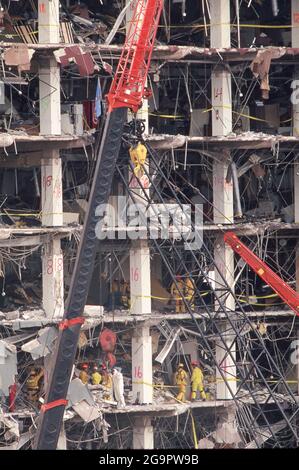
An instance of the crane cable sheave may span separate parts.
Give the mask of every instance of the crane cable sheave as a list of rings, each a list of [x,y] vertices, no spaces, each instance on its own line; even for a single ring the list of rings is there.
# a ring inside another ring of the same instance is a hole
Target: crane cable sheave
[[[123,107],[130,108],[135,114],[141,106],[143,98],[148,98],[150,94],[146,88],[146,81],[149,68],[158,26],[163,6],[164,0],[134,0],[131,6],[133,10],[133,14],[116,72],[109,92],[107,96],[109,111]]]

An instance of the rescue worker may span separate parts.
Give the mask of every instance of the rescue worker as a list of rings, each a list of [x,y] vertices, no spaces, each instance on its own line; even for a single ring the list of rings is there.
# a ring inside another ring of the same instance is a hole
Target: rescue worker
[[[101,383],[102,379],[102,377],[98,370],[98,367],[94,365],[93,370],[91,377],[92,385],[99,385]]]
[[[18,376],[16,374],[15,377],[14,382],[13,384],[9,386],[9,412],[14,412],[16,407],[16,400],[18,392],[19,386],[18,380]]]
[[[175,377],[176,384],[179,388],[179,392],[176,398],[178,401],[185,402],[186,389],[187,383],[187,379],[188,375],[186,371],[184,369],[184,365],[180,363],[179,365],[178,363],[177,371]]]
[[[29,376],[26,382],[27,396],[28,401],[35,403],[38,401],[41,387],[41,383],[40,382],[45,372],[41,369],[39,372],[34,368],[33,367],[30,371]]]
[[[102,381],[101,385],[103,386],[103,399],[112,401],[113,397],[113,383],[111,374],[109,373],[105,364],[102,364],[101,369]]]
[[[121,303],[124,308],[129,309],[130,307],[130,286],[128,282],[122,280],[120,288],[121,299]]]
[[[203,381],[204,378],[203,373],[197,361],[192,361],[194,362],[191,362],[192,373],[191,380],[191,387],[192,391],[191,396],[191,401],[195,401],[197,397],[197,392],[199,392],[202,399],[204,402],[206,399],[206,394],[204,390]]]
[[[115,279],[114,279],[110,286],[110,289],[108,299],[108,305],[109,310],[114,310],[115,308],[119,308],[121,305],[121,289],[119,280]]]
[[[183,300],[182,296],[184,295],[184,281],[183,281],[181,276],[177,274],[176,279],[176,283],[174,282],[172,283],[171,288],[171,292],[172,300],[175,300],[176,313],[184,313],[185,309]]]
[[[112,373],[113,387],[113,391],[115,399],[117,402],[117,406],[118,408],[122,408],[126,406],[124,398],[124,384],[123,375],[121,372],[121,368],[117,367],[114,367]]]
[[[89,380],[89,376],[87,370],[88,372],[88,363],[87,365],[86,363],[82,365],[82,370],[80,372],[79,377],[83,384],[88,384]]]
[[[184,282],[184,295],[189,305],[192,310],[194,309],[194,301],[195,287],[194,282],[191,277],[187,277]]]
[[[133,146],[129,149],[129,153],[131,158],[131,160],[134,166],[134,175],[139,178],[143,177],[144,171],[144,166],[146,161],[147,155],[147,148],[140,142],[139,141],[137,145]]]

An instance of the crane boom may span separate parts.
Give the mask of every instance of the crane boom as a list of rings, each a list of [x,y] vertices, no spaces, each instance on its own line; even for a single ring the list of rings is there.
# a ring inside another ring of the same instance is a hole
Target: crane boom
[[[59,330],[56,349],[54,353],[49,374],[49,383],[45,398],[45,402],[41,408],[35,440],[33,445],[33,449],[45,449],[52,450],[56,449],[65,408],[67,403],[66,398],[73,367],[81,325],[84,321],[84,310],[92,275],[97,244],[96,227],[102,221],[96,209],[108,202],[116,162],[119,153],[124,125],[126,121],[128,109],[137,112],[142,103],[143,96],[147,96],[145,86],[155,39],[164,0],[133,0],[133,15],[117,70],[108,95],[108,110],[96,166],[81,238],[63,318],[59,326]]]
[[[265,263],[259,258],[247,247],[239,239],[233,232],[227,232],[224,236],[224,241],[253,269],[256,274],[262,278],[295,313],[299,317],[299,294],[295,291],[282,279]]]
[[[107,96],[110,110],[125,106],[137,113],[143,98],[148,96],[145,85],[150,64],[157,30],[161,13],[163,6],[163,0],[137,0],[135,3],[134,12],[129,27],[127,36],[110,90]]]

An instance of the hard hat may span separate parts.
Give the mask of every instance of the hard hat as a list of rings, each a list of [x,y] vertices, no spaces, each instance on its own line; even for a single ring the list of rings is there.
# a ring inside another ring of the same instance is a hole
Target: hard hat
[[[82,367],[84,369],[88,369],[88,364],[83,364]]]
[[[197,361],[192,361],[191,364],[193,366],[198,366],[199,365]]]
[[[95,366],[94,365],[93,370],[98,370],[98,368],[99,367]]]
[[[178,368],[182,368],[185,366],[181,363],[179,363],[178,366]]]
[[[105,364],[102,364],[101,367],[103,370],[106,370],[107,368]]]

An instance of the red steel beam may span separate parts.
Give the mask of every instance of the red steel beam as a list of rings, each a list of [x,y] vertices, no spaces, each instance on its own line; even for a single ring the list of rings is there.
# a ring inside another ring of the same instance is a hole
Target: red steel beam
[[[233,232],[227,232],[224,236],[225,243],[229,245],[253,270],[265,283],[269,285],[286,304],[294,311],[297,316],[299,316],[299,294],[294,290],[281,278],[265,263],[257,256],[245,245],[240,240]]]

